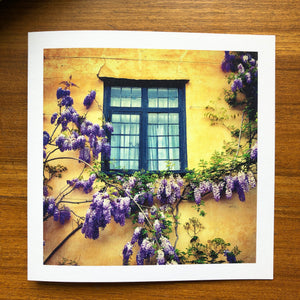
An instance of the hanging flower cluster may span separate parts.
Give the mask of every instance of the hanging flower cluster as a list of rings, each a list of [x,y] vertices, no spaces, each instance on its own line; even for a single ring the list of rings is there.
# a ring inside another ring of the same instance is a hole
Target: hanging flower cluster
[[[171,205],[175,203],[181,196],[181,188],[183,184],[183,179],[179,176],[177,180],[172,176],[171,175],[169,180],[168,181],[165,177],[160,181],[159,186],[157,192],[157,198],[160,202],[162,206],[167,204]]]
[[[67,180],[67,184],[74,187],[74,189],[78,189],[82,188],[83,190],[86,194],[90,193],[93,189],[93,185],[96,178],[97,178],[95,174],[92,174],[89,178],[88,180],[80,180],[77,178],[76,178],[72,180]]]
[[[71,215],[70,213],[70,209],[68,207],[64,207],[60,209],[56,206],[55,200],[53,197],[49,197],[45,198],[44,196],[43,207],[43,216],[45,217],[46,215],[51,216],[53,216],[54,220],[54,221],[58,221],[62,224],[63,224],[70,219]]]
[[[256,116],[257,108],[257,82],[258,70],[257,53],[233,52],[225,51],[224,59],[223,60],[221,66],[222,71],[226,73],[231,72],[232,74],[228,76],[228,81],[231,85],[231,93],[228,93],[225,99],[229,104],[234,106],[238,104],[237,97],[237,93],[245,94],[245,99],[246,109],[248,117],[251,121],[255,120]]]
[[[103,129],[98,124],[94,124],[83,117],[79,116],[79,115],[72,105],[73,105],[73,98],[71,98],[69,89],[59,87],[56,93],[61,113],[55,112],[51,117],[51,124],[55,124],[57,127],[61,124],[61,134],[56,137],[55,143],[61,152],[74,150],[79,150],[79,159],[90,164],[92,155],[96,160],[101,152],[105,160],[109,159],[111,149],[107,139],[107,135],[113,132],[113,128],[110,123],[104,124]],[[84,105],[89,107],[96,96],[96,91],[90,91],[92,92],[84,99]],[[50,137],[48,133],[44,131],[44,149],[49,142],[50,144]],[[87,97],[90,99],[87,106]],[[44,153],[44,159],[46,156],[44,151]]]
[[[196,204],[201,204],[201,197],[211,192],[213,193],[213,196],[216,201],[219,201],[222,196],[225,192],[226,198],[231,199],[233,192],[237,192],[239,196],[240,201],[245,201],[245,192],[249,192],[249,188],[254,188],[256,185],[256,181],[253,174],[250,170],[247,174],[243,172],[239,172],[237,176],[226,176],[223,181],[221,181],[218,183],[207,181],[200,182],[199,185],[194,188],[194,197]]]

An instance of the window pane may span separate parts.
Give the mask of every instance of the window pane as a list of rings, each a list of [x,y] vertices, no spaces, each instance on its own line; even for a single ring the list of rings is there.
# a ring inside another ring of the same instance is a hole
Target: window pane
[[[179,136],[169,136],[169,146],[172,147],[179,147]]]
[[[120,122],[120,115],[118,114],[112,114],[112,122]]]
[[[177,159],[179,159],[179,148],[170,148],[169,151],[169,156],[170,160]]]
[[[154,165],[158,168],[155,170],[165,170],[167,167],[168,161],[170,161],[173,169],[178,170],[180,169],[179,158],[180,160],[179,141],[179,113],[148,113],[148,170],[154,170]]]
[[[159,161],[158,164],[158,170],[162,171],[163,170],[167,170],[167,161]]]
[[[113,145],[115,147],[119,147],[120,145],[120,136],[118,135],[113,135],[111,138],[111,145]]]
[[[169,88],[169,98],[178,98],[178,89],[176,88]]]
[[[177,113],[170,113],[169,116],[169,123],[172,124],[179,124],[179,114]]]
[[[168,106],[168,98],[159,98],[159,107],[162,108],[167,108]]]
[[[157,98],[149,98],[149,107],[157,107]]]
[[[158,123],[161,124],[168,124],[168,114],[166,113],[161,113],[159,114],[158,115]]]
[[[138,170],[139,166],[139,140],[140,116],[135,114],[112,114],[112,123],[114,130],[111,136],[111,162],[110,169],[129,169]]]
[[[178,99],[176,98],[169,98],[169,106],[170,108],[174,108],[178,107]]]
[[[168,160],[168,149],[166,148],[159,148],[158,151],[158,158],[164,160]]]
[[[157,88],[149,88],[148,91],[148,98],[157,98]]]
[[[148,122],[149,124],[153,123],[157,123],[157,118],[158,114],[154,113],[149,113],[148,116]]]
[[[168,96],[168,89],[166,88],[159,88],[158,91],[158,97],[162,97],[167,98]]]
[[[120,98],[112,97],[111,100],[111,106],[115,107],[119,107],[120,105]]]
[[[120,98],[121,92],[121,88],[119,87],[111,87],[111,97],[115,97]]]
[[[158,147],[168,147],[168,136],[158,136]]]
[[[179,125],[169,125],[169,134],[172,135],[179,135]]]

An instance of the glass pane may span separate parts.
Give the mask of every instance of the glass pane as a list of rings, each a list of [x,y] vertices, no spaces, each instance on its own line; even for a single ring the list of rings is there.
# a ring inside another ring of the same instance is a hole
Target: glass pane
[[[111,97],[113,97],[120,98],[121,92],[121,88],[119,87],[111,87]]]
[[[111,106],[115,107],[119,107],[120,105],[120,98],[112,97],[111,98]]]
[[[121,102],[121,107],[130,107],[131,105],[131,98],[126,98],[122,97]]]
[[[131,93],[132,98],[141,98],[141,88],[132,88],[132,95]]]
[[[120,165],[118,160],[111,160],[110,163],[110,168],[113,169],[120,169]]]
[[[157,137],[155,136],[153,137],[148,137],[148,146],[151,147],[155,147],[156,149],[157,145]]]
[[[156,133],[158,136],[163,135],[168,135],[168,125],[158,125],[157,128],[157,133]]]
[[[172,135],[179,135],[179,125],[169,125],[169,134]]]
[[[123,87],[121,93],[121,97],[124,98],[130,98],[131,96],[131,88]]]
[[[169,136],[169,146],[172,147],[179,147],[179,136]]]
[[[158,168],[160,171],[168,169],[167,168],[167,162],[165,161],[159,161],[158,164]]]
[[[115,159],[119,159],[119,157],[120,153],[119,148],[111,148],[111,160]]]
[[[170,113],[169,116],[169,123],[174,124],[179,124],[179,114],[177,113]]]
[[[112,114],[112,122],[120,122],[120,115],[118,114]]]
[[[121,160],[120,163],[120,169],[125,169],[125,170],[129,169],[129,161],[125,160]]]
[[[125,135],[124,138],[124,145],[125,147],[129,147],[129,138],[131,138],[127,135]]]
[[[120,136],[118,135],[113,135],[111,138],[111,147],[119,147],[120,145]]]
[[[158,149],[154,148],[155,149],[151,148],[149,149],[148,150],[148,156],[149,160],[154,160],[158,158],[157,155],[157,150]]]
[[[130,133],[130,129],[131,125],[129,124],[124,124],[124,131],[122,133],[129,135]],[[175,126],[177,125],[172,125]]]
[[[157,98],[149,98],[149,105],[147,106],[152,107],[157,107]]]
[[[148,136],[156,136],[157,134],[157,127],[159,126],[155,125],[148,125]]]
[[[158,147],[168,147],[168,136],[158,136]]]
[[[166,148],[159,148],[158,151],[158,157],[159,159],[168,160],[168,149]]]
[[[179,148],[170,148],[169,151],[169,159],[171,160],[175,159],[179,159]]]
[[[139,117],[141,116],[137,115],[131,115],[131,123],[138,123],[139,125]]]
[[[131,107],[141,107],[141,98],[132,98],[131,103]]]
[[[157,89],[155,88],[149,88],[148,91],[148,98],[157,98]]]
[[[176,98],[169,98],[169,107],[171,108],[173,108],[176,107],[174,108],[178,107],[178,99]]]
[[[168,98],[159,98],[159,107],[162,108],[167,108],[168,106]]]
[[[139,167],[138,162],[137,160],[134,160],[130,161],[130,169],[134,170],[138,170]]]
[[[148,161],[148,168],[150,171],[154,171],[158,170],[158,162],[154,160],[152,161]]]
[[[168,96],[168,89],[166,88],[159,88],[158,91],[158,97],[162,97],[167,98]]]
[[[158,115],[158,123],[161,124],[168,124],[168,114],[166,113],[161,113],[159,114]]]
[[[178,98],[178,89],[176,88],[169,88],[169,98]]]
[[[121,115],[121,122],[126,123],[130,123],[130,115],[126,114],[127,115],[123,114],[125,115]]]
[[[153,123],[157,123],[157,118],[158,114],[154,113],[149,113],[148,116],[148,123],[151,123],[149,124]]]
[[[130,127],[130,133],[134,135],[137,134],[139,134],[139,124],[131,124]]]

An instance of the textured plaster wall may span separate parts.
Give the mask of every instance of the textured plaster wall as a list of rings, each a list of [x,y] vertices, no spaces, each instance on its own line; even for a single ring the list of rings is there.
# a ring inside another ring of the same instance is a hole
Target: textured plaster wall
[[[88,111],[88,119],[94,122],[101,121],[102,116],[103,84],[96,76],[100,70],[100,76],[136,79],[189,79],[186,89],[187,148],[188,168],[196,168],[200,159],[208,159],[215,150],[221,151],[224,140],[230,141],[230,132],[222,126],[211,126],[209,120],[204,117],[205,107],[213,103],[218,106],[226,108],[229,114],[236,114],[237,118],[234,122],[237,127],[241,119],[238,111],[232,111],[226,105],[225,100],[217,100],[223,97],[223,89],[227,87],[227,81],[220,67],[224,52],[173,50],[121,49],[50,49],[44,51],[44,129],[51,133],[53,126],[49,124],[51,116],[56,110],[56,92],[59,82],[66,80],[72,75],[72,81],[80,87],[71,89],[71,95],[74,100],[74,107],[81,115],[87,112],[82,103],[84,98],[90,90],[94,89],[97,93],[96,100]],[[199,235],[202,243],[215,237],[220,237],[233,244],[237,244],[242,251],[240,258],[248,262],[255,262],[256,216],[256,189],[246,195],[246,202],[242,203],[235,197],[231,200],[222,199],[218,204],[212,199],[206,199],[205,210],[208,214],[200,220],[205,228]],[[55,264],[64,257],[76,260],[81,265],[117,265],[122,263],[122,247],[131,239],[132,227],[128,221],[124,227],[111,222],[96,241],[85,239],[81,233],[76,233],[53,257],[48,263]],[[77,226],[74,218],[63,226],[48,219],[44,224],[45,258],[70,231]],[[83,167],[74,161],[66,160],[59,161],[69,169],[60,179],[55,179],[51,182],[55,191],[61,191],[65,186],[66,179],[76,178],[81,172]],[[180,208],[181,224],[198,213],[187,203],[181,203]],[[179,230],[180,236],[178,247],[184,251],[190,238],[180,225]],[[86,195],[76,191],[65,198],[72,201],[90,199],[93,193]],[[78,215],[84,216],[88,205],[69,205]],[[72,153],[56,153],[61,156],[70,156]],[[84,178],[88,178],[88,173],[83,173]]]

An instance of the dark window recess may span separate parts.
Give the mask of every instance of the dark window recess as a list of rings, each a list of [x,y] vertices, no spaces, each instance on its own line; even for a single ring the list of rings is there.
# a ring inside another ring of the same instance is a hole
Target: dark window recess
[[[104,171],[132,171],[144,169],[150,171],[161,171],[169,169],[180,172],[184,172],[187,166],[186,135],[186,116],[185,93],[185,85],[189,80],[141,80],[121,79],[106,77],[99,77],[104,83],[104,115],[106,120],[112,123],[114,131],[109,138],[111,146],[111,160],[104,163]]]

